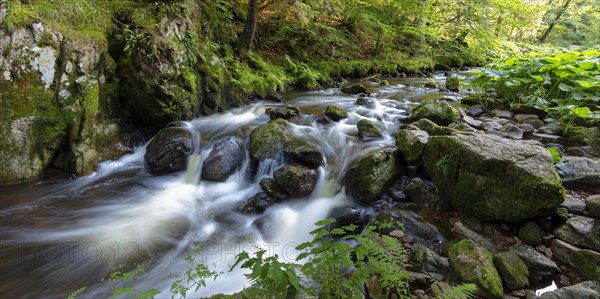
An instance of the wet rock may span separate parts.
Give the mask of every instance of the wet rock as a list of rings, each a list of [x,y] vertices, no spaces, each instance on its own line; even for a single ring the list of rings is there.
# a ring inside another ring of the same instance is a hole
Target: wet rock
[[[490,241],[484,237],[473,230],[466,226],[462,222],[458,221],[453,224],[451,231],[461,239],[468,239],[476,243],[492,253],[496,253],[500,250]]]
[[[422,103],[413,109],[411,113],[412,118],[416,120],[423,119],[423,118],[428,119],[432,121],[438,125],[445,126],[450,124],[459,118],[459,114],[457,110],[447,103],[442,101],[429,101]]]
[[[533,247],[526,245],[514,245],[509,247],[509,251],[514,253],[518,255],[519,257],[527,267],[529,271],[529,280],[531,286],[550,278],[557,272],[559,272],[559,269],[557,265],[543,254],[536,251]]]
[[[296,116],[300,115],[300,111],[298,107],[291,106],[287,105],[289,106],[282,107],[278,107],[268,108],[264,111],[266,111],[267,115],[268,113],[271,120],[280,119],[286,119],[286,120]]]
[[[263,192],[260,192],[248,200],[245,205],[241,209],[242,213],[249,214],[254,214],[263,213],[267,209],[275,204],[276,199]]]
[[[225,181],[230,175],[234,173],[236,169],[242,165],[244,154],[245,154],[240,143],[234,137],[230,137],[219,140],[215,143],[210,153],[203,163],[201,179],[206,181],[221,182]]]
[[[347,206],[343,206],[341,207],[337,207],[332,210],[328,217],[335,219],[335,222],[328,226],[329,229],[338,228],[342,228],[351,225],[357,225],[356,233],[360,232],[369,221],[369,217],[368,214],[363,212],[355,207]]]
[[[598,159],[580,157],[564,156],[556,166],[556,168],[561,176],[565,187],[579,189],[591,192],[600,192],[600,160]]]
[[[376,102],[375,99],[366,97],[360,97],[356,100],[355,105],[364,106],[371,108],[375,107]]]
[[[516,253],[508,252],[503,252],[495,255],[494,258],[494,263],[500,274],[506,286],[507,290],[511,291],[520,289],[528,286],[529,284],[528,280],[529,272],[526,266]]]
[[[389,86],[389,82],[386,80],[381,80],[381,82],[379,82],[379,85],[382,86]]]
[[[521,124],[517,126],[517,127],[522,130],[523,134],[523,138],[528,139],[530,139],[535,132],[535,128],[532,125],[528,124]]]
[[[482,134],[457,134],[453,136],[431,136],[424,154],[425,168],[432,178],[441,194],[445,195],[455,209],[487,221],[496,221],[517,222],[552,215],[560,203],[564,201],[565,192],[561,184],[560,178],[554,169],[552,158],[545,148],[530,142],[515,141]]]
[[[360,138],[365,139],[374,139],[381,138],[383,137],[383,133],[381,131],[375,124],[368,120],[364,119],[362,119],[357,123],[358,133]]]
[[[470,106],[467,111],[467,115],[472,117],[476,117],[484,113],[484,108],[480,105],[472,105],[474,106]]]
[[[187,166],[187,158],[193,151],[194,145],[193,138],[193,134],[189,131],[183,128],[165,128],[158,133],[146,147],[146,152],[144,155],[145,165],[151,173],[156,174],[172,173],[185,170]]]
[[[261,188],[264,192],[270,196],[280,200],[285,199],[289,197],[289,194],[282,188],[277,183],[274,179],[270,178],[265,178],[260,180],[259,184]]]
[[[537,115],[533,114],[516,114],[514,117],[514,118],[517,122],[522,123],[526,120],[535,119],[539,119],[539,117]]]
[[[265,100],[267,101],[281,103],[283,100],[283,98],[281,94],[277,93],[270,93],[266,95]]]
[[[530,125],[536,129],[538,129],[544,126],[544,122],[542,120],[536,119],[527,119],[522,122],[522,124],[526,124]]]
[[[278,119],[259,126],[254,129],[250,135],[250,139],[248,147],[250,155],[254,160],[259,161],[269,158],[275,158],[281,151],[283,149],[284,143],[287,139],[286,124],[288,123],[284,120]]]
[[[448,248],[448,258],[453,272],[457,274],[461,281],[476,284],[485,297],[490,298],[502,298],[503,292],[502,280],[494,265],[492,255],[482,247],[470,240],[462,240]]]
[[[331,123],[332,121],[328,116],[324,115],[318,115],[315,120],[317,123],[326,125]]]
[[[426,82],[424,85],[425,88],[431,88],[435,89],[438,88],[437,84],[434,82]]]
[[[410,197],[412,201],[424,207],[428,207],[436,210],[443,211],[448,211],[450,207],[448,201],[441,198],[440,195],[432,184],[427,184],[420,178],[417,177],[412,179],[405,189],[405,193]]]
[[[567,220],[566,223],[558,227],[553,234],[558,238],[571,244],[597,251],[600,251],[600,219],[580,216],[575,216]]]
[[[586,200],[586,205],[590,215],[591,216],[598,218],[600,218],[600,195],[590,195]]]
[[[311,142],[306,141],[298,138],[292,138],[284,143],[283,151],[293,162],[301,164],[311,168],[317,168],[321,166],[325,163],[324,155],[321,149]]]
[[[421,119],[417,121],[412,123],[411,125],[418,128],[419,129],[425,131],[431,136],[435,136],[450,135],[454,132],[457,132],[454,129],[442,126],[440,126],[436,124],[432,121],[428,119]]]
[[[279,186],[293,197],[299,198],[309,196],[314,189],[318,180],[318,174],[314,169],[306,168],[306,167],[294,164],[290,164],[282,167],[274,171],[273,175],[275,180]]]
[[[504,138],[507,138],[515,140],[521,140],[523,137],[523,132],[521,129],[514,125],[510,124],[505,124],[507,125],[504,125],[498,129],[490,129],[486,131],[487,133],[488,134]]]
[[[465,115],[462,119],[463,122],[470,126],[474,128],[481,128],[481,126],[483,122],[478,120],[475,120],[473,117]]]
[[[571,266],[586,280],[600,280],[600,253],[587,249],[582,249],[567,243],[558,239],[554,239],[551,244],[552,251],[557,259]]]
[[[427,144],[429,139],[429,135],[426,131],[420,130],[409,130],[403,129],[398,132],[395,138],[395,143],[400,151],[404,156],[409,163],[416,164],[419,162],[423,152]]]
[[[525,244],[532,246],[537,246],[541,244],[541,234],[539,225],[535,222],[529,221],[523,224],[519,230],[518,236],[521,241]]]
[[[443,280],[450,271],[450,267],[448,259],[439,255],[430,249],[423,247],[415,247],[408,258],[409,264],[408,270],[414,272],[422,274],[428,277],[428,280],[434,282],[439,282]]]
[[[352,94],[356,94],[367,93],[367,91],[365,87],[361,84],[353,84],[351,85],[347,85],[342,87],[341,90],[343,93]]]
[[[408,200],[407,194],[404,192],[407,185],[410,181],[411,180],[410,178],[406,176],[402,176],[391,185],[386,192],[386,195],[390,196],[390,198],[394,201],[399,202],[403,202],[407,200]]]
[[[538,129],[540,133],[544,134],[555,135],[562,135],[562,131],[561,124],[560,122],[551,122],[546,125],[541,127]]]
[[[481,127],[483,130],[487,132],[491,130],[499,130],[502,126],[503,125],[498,122],[493,120],[486,120],[482,122]]]
[[[373,151],[362,157],[354,161],[346,173],[344,179],[344,184],[346,188],[346,192],[351,198],[367,204],[374,202],[382,195],[395,180],[401,176],[403,172],[400,166],[401,159],[395,147],[388,147]]]
[[[325,111],[325,115],[332,119],[334,121],[339,121],[343,119],[348,117],[348,112],[339,106],[335,105],[331,105],[327,106]]]
[[[513,114],[512,112],[498,109],[493,109],[491,112],[492,115],[496,117],[508,119],[512,119],[513,118]]]
[[[388,219],[393,219],[399,221],[403,224],[403,230],[408,238],[409,236],[413,241],[422,245],[432,250],[439,250],[441,244],[445,243],[445,238],[440,234],[436,227],[427,222],[418,214],[416,212],[394,208],[394,209],[383,212],[378,215],[377,219],[381,220],[382,218],[389,217]]]
[[[573,195],[567,195],[566,199],[565,200],[560,206],[566,208],[568,212],[574,214],[578,215],[582,215],[583,213],[586,209],[586,205],[585,201],[580,198]]]
[[[587,299],[600,298],[600,282],[596,281],[587,281],[571,286],[558,289],[554,291],[545,293],[540,296],[539,299],[569,299],[576,298]]]

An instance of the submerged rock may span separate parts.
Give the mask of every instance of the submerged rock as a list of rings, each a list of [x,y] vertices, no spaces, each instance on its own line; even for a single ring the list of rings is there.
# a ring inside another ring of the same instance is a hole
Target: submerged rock
[[[355,101],[355,105],[364,106],[371,108],[375,107],[375,99],[366,97],[360,97]]]
[[[340,121],[340,120],[348,117],[348,112],[339,106],[335,105],[330,105],[328,106],[327,106],[325,111],[325,115],[335,121]]]
[[[485,297],[490,298],[501,298],[503,294],[502,280],[494,265],[492,255],[482,247],[470,240],[462,240],[448,248],[448,256],[452,270],[457,274],[461,281],[476,284]]]
[[[186,129],[182,128],[165,128],[158,133],[147,146],[144,156],[145,164],[151,173],[156,174],[171,173],[185,170],[187,166],[187,158],[193,151],[194,145],[192,133]]]
[[[558,206],[564,201],[565,193],[558,175],[554,169],[552,158],[545,148],[528,142],[515,141],[482,134],[456,134],[456,136],[438,136],[430,137],[424,156],[425,161],[424,165],[442,195],[447,197],[455,209],[488,221],[497,221],[518,222],[554,214]]]
[[[346,188],[346,192],[351,198],[367,204],[374,202],[382,195],[395,180],[401,176],[403,172],[400,163],[401,160],[395,147],[388,147],[373,151],[362,157],[354,161],[346,173],[344,179],[344,184]]]
[[[280,153],[284,146],[284,143],[287,139],[286,124],[288,123],[284,120],[278,119],[259,126],[254,129],[250,135],[249,150],[250,155],[254,160],[259,161],[269,158],[275,158]]]
[[[411,115],[413,119],[417,120],[425,118],[430,120],[439,125],[445,126],[450,124],[459,118],[459,114],[457,110],[447,103],[442,101],[429,101],[422,103],[413,109]]]
[[[381,131],[375,124],[368,120],[364,119],[358,122],[357,125],[359,137],[363,139],[374,139],[383,137],[383,133]]]
[[[314,189],[318,180],[318,173],[313,169],[294,164],[290,164],[282,167],[274,171],[273,175],[275,180],[279,186],[293,197],[299,198],[309,196]]]
[[[289,140],[284,143],[283,152],[294,162],[307,166],[311,168],[317,168],[321,166],[325,163],[324,155],[321,149],[314,144],[310,142],[298,138],[294,138]]]
[[[224,182],[230,175],[234,173],[236,169],[242,165],[244,154],[241,144],[234,137],[230,137],[219,140],[215,144],[212,150],[202,165],[202,172],[201,176],[202,180],[217,182]]]

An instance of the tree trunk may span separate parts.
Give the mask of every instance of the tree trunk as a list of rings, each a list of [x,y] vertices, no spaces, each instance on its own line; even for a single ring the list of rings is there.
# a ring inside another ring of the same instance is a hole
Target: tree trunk
[[[240,38],[239,49],[240,53],[245,54],[251,49],[252,45],[255,35],[257,24],[258,4],[258,0],[249,0],[248,4],[248,8],[247,17],[244,29]]]
[[[542,43],[544,42],[556,24],[560,19],[564,13],[567,9],[571,2],[571,0],[566,0],[561,10],[559,11],[554,19],[538,40]]]

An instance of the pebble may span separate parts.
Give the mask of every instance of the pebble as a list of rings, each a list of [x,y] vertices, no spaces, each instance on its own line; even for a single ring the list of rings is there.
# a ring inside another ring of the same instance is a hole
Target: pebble
[[[522,289],[520,290],[515,290],[510,293],[511,295],[521,298],[526,296],[526,291]]]
[[[535,299],[538,297],[535,295],[535,291],[531,290],[527,289],[529,290],[525,290],[525,298],[528,299]]]
[[[405,236],[404,232],[401,230],[394,230],[390,232],[389,235],[396,238],[401,239]]]
[[[513,113],[509,111],[497,109],[493,109],[491,112],[492,115],[498,117],[503,118],[510,119],[513,117]]]

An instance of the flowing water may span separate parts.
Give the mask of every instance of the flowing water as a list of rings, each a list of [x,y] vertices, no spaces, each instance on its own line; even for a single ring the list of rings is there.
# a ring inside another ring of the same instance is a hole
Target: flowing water
[[[262,248],[288,262],[294,261],[296,256],[295,245],[310,239],[309,232],[315,228],[314,223],[327,217],[332,208],[343,205],[355,205],[346,196],[341,183],[345,171],[353,160],[372,150],[393,144],[398,121],[406,117],[411,107],[424,98],[451,96],[422,86],[426,79],[405,79],[393,81],[386,87],[371,86],[375,103],[369,107],[353,105],[357,97],[343,95],[336,89],[290,94],[288,104],[296,106],[306,113],[288,125],[288,133],[317,143],[325,153],[327,166],[319,169],[320,179],[314,192],[307,198],[286,201],[269,208],[264,215],[243,215],[238,208],[261,189],[256,182],[285,163],[283,159],[262,161],[255,176],[248,177],[249,159],[247,153],[242,167],[224,183],[199,181],[202,161],[207,157],[215,140],[227,136],[236,136],[247,143],[247,132],[269,120],[264,108],[278,104],[260,102],[223,113],[196,119],[186,123],[200,141],[194,154],[189,157],[187,171],[175,174],[152,177],[143,167],[144,146],[137,147],[133,153],[118,160],[102,163],[96,173],[85,177],[58,179],[0,187],[0,275],[0,297],[7,298],[63,297],[79,287],[88,286],[84,297],[107,298],[117,286],[132,286],[139,290],[157,288],[164,297],[170,297],[169,288],[176,276],[184,273],[189,265],[184,259],[199,245],[202,249],[195,259],[224,274],[196,292],[189,292],[188,298],[241,291],[247,282],[241,269],[228,271],[238,253],[244,250],[252,252]],[[317,124],[315,114],[321,113],[328,104],[338,104],[349,111],[349,117],[337,123]],[[360,119],[369,119],[385,131],[384,138],[370,141],[358,139],[356,124]],[[119,265],[125,270],[130,270],[140,263],[145,265],[145,272],[124,283],[106,281],[109,275]],[[435,77],[442,84],[444,77]]]

